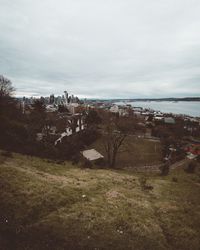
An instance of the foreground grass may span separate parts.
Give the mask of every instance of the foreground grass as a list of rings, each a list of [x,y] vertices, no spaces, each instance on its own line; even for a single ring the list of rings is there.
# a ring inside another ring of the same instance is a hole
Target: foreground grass
[[[0,249],[139,249],[151,250],[162,249],[198,250],[200,245],[200,199],[199,195],[200,187],[200,174],[187,174],[181,169],[176,169],[167,177],[150,174],[146,176],[149,184],[154,188],[150,191],[142,190],[140,183],[141,174],[136,174],[132,172],[105,170],[80,169],[68,163],[62,165],[32,157],[13,154],[13,157],[0,156]],[[177,178],[176,183],[171,178]]]

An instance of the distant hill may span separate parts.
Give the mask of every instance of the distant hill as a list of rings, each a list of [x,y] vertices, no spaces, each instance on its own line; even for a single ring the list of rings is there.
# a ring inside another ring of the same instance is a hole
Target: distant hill
[[[158,98],[142,99],[131,99],[134,101],[200,101],[200,97],[185,97],[183,98]]]
[[[129,102],[136,101],[178,101],[176,102],[181,101],[200,101],[200,97],[188,97],[178,98],[170,97],[168,98],[120,98],[104,99],[94,99],[96,98],[92,99],[88,98],[87,100],[95,101],[99,102],[100,101],[106,101],[112,102],[129,101]]]

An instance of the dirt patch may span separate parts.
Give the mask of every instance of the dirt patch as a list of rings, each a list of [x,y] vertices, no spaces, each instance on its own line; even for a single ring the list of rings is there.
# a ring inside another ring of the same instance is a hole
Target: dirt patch
[[[159,209],[162,213],[166,213],[179,210],[179,207],[175,204],[167,202],[164,202],[159,204]]]
[[[121,193],[115,190],[111,190],[107,192],[106,195],[107,199],[110,200],[116,199],[119,198],[125,198],[124,194]]]

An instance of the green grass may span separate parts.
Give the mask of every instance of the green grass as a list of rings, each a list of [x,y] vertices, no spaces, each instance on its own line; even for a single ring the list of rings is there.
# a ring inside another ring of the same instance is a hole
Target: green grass
[[[0,156],[0,241],[1,249],[91,249],[126,249],[151,250],[162,249],[199,250],[200,242],[200,198],[199,194],[200,188],[200,173],[187,174],[181,168],[175,170],[165,177],[151,173],[146,174],[147,183],[154,187],[152,191],[143,190],[139,180],[144,174],[119,170],[81,169],[72,165],[68,162],[61,165],[34,157],[28,157],[13,153],[13,157]],[[172,181],[173,176],[177,178],[177,182]]]
[[[128,167],[132,168],[147,165],[153,165],[160,164],[162,160],[161,145],[159,141],[153,141],[141,138],[138,138],[133,136],[129,136],[125,139],[124,143],[120,149],[120,150],[117,157],[117,167],[124,168]],[[103,144],[102,139],[98,139],[92,146],[106,157],[106,153]]]

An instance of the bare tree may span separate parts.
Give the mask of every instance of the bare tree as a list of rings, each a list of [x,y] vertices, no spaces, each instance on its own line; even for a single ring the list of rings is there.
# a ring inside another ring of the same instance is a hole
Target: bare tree
[[[0,75],[0,97],[7,97],[11,96],[14,91],[14,87],[12,86],[12,82],[10,80],[6,78],[2,75]]]
[[[105,124],[103,135],[103,143],[105,151],[107,155],[107,158],[109,166],[113,168],[115,167],[116,163],[117,156],[119,152],[119,150],[123,144],[127,136],[128,128],[126,125],[125,119],[121,118],[113,117],[108,115],[104,121],[104,126]]]
[[[15,109],[16,107],[16,101],[11,96],[14,90],[14,89],[10,80],[1,75],[0,76],[0,112],[1,120],[0,118],[1,123],[3,123],[2,120],[3,120],[2,116],[7,117],[9,114],[16,115],[18,114]],[[12,111],[15,110],[15,112]]]

